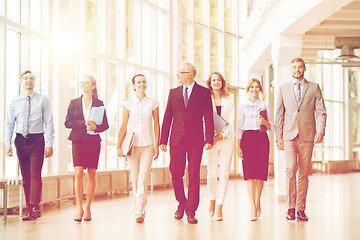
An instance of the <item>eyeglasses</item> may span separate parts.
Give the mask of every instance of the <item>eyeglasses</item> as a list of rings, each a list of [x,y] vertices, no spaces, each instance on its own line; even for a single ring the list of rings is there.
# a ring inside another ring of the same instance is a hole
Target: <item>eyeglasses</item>
[[[179,74],[186,74],[191,72],[176,72]]]
[[[33,77],[23,77],[22,79],[26,81],[26,80],[30,80],[33,81],[36,79]]]

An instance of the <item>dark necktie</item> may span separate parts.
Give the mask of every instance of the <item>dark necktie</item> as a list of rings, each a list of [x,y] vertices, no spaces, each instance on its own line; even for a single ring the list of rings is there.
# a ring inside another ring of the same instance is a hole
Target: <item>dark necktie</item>
[[[29,95],[26,98],[24,112],[24,116],[23,129],[22,134],[25,138],[29,133],[29,127],[30,111],[30,101],[31,99]]]
[[[185,107],[187,107],[188,101],[188,87],[185,88],[184,97],[184,103]]]

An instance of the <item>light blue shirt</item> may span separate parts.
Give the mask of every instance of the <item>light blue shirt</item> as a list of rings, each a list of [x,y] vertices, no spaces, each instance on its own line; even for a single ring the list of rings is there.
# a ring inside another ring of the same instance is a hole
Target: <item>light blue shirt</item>
[[[53,147],[54,137],[54,129],[53,118],[50,105],[48,98],[43,95],[33,92],[30,95],[31,98],[30,105],[29,134],[36,134],[45,132],[45,147]],[[5,147],[11,147],[11,141],[14,130],[14,128],[16,133],[22,134],[23,125],[24,119],[24,110],[26,98],[27,94],[21,94],[12,99],[7,109],[6,115],[5,126],[5,134],[4,139],[5,143]]]

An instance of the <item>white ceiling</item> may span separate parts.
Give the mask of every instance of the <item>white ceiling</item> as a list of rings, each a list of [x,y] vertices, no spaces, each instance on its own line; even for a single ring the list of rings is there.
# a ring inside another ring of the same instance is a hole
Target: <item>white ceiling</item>
[[[318,50],[331,50],[342,47],[338,43],[347,40],[351,40],[351,45],[356,48],[355,53],[360,52],[360,0],[354,0],[346,6],[337,12],[336,12],[329,17],[313,27],[313,28],[306,32],[303,38],[303,45],[302,56],[305,60],[310,61],[315,61],[319,60],[318,54]]]

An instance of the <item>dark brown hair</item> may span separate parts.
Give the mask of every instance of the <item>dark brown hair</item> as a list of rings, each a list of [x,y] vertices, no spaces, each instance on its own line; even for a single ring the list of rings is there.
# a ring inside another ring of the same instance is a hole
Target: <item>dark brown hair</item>
[[[93,94],[94,98],[98,99],[98,94],[97,90],[96,79],[92,76],[90,75],[86,75],[85,78],[89,78],[91,81],[93,86],[94,85],[95,87],[92,91],[92,96]]]

